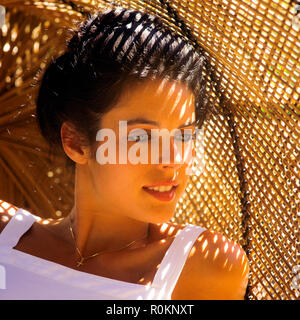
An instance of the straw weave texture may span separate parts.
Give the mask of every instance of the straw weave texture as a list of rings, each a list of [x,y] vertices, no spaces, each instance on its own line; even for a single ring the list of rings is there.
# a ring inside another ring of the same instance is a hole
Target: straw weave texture
[[[197,142],[197,160],[186,191],[178,203],[173,222],[197,224],[220,232],[242,245],[250,260],[250,279],[245,299],[299,299],[299,227],[297,214],[299,207],[299,97],[300,93],[299,80],[300,68],[299,57],[300,45],[299,41],[300,11],[297,1],[279,0],[258,0],[146,1],[118,1],[114,4],[147,11],[156,14],[180,33],[201,45],[211,60],[227,100],[226,104],[220,104],[207,120]],[[63,156],[59,155],[50,163],[47,146],[36,128],[34,100],[37,88],[33,84],[37,71],[43,70],[52,57],[62,53],[65,47],[67,28],[86,18],[86,13],[114,6],[106,1],[31,1],[0,0],[0,4],[6,8],[6,20],[0,35],[0,198],[41,216],[56,218],[67,214],[73,206],[73,174],[65,169]]]

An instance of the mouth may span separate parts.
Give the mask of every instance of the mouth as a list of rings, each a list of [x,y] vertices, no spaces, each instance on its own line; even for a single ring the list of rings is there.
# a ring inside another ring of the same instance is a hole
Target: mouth
[[[154,190],[147,187],[143,187],[143,190],[152,196],[161,201],[172,201],[175,197],[176,190],[178,186],[172,186],[170,190],[166,190],[162,189],[160,191],[158,190]]]

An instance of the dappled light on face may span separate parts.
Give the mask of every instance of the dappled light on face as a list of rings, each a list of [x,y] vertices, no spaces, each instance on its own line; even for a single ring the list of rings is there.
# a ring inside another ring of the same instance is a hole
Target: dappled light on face
[[[168,81],[166,78],[164,78],[159,85],[157,90],[155,90],[155,95],[160,95],[163,91]]]
[[[180,89],[180,90],[177,95],[176,99],[174,103],[174,105],[171,111],[171,113],[174,112],[174,111],[179,103],[181,99],[183,93],[183,89]]]
[[[188,88],[183,88],[181,83],[175,82],[171,82],[163,78],[158,84],[154,91],[154,97],[158,97],[163,99],[163,109],[168,107],[168,114],[170,115],[174,114],[176,108],[180,108],[179,113],[181,114],[177,117],[179,121],[183,118],[186,113],[188,108],[192,106],[194,102],[194,98],[193,93],[188,90]],[[192,122],[193,120],[188,119]]]
[[[187,105],[187,101],[186,99],[182,107],[181,108],[179,119],[182,119],[186,111]]]
[[[195,116],[195,112],[193,112],[192,115],[192,122],[194,122],[196,120]]]
[[[184,92],[185,91],[181,88],[177,94],[175,98],[175,102],[171,104],[173,104],[172,108],[170,112],[171,114],[175,111],[177,107],[180,103],[183,104],[183,107],[181,107],[179,118],[180,119],[182,119],[186,110],[187,105],[189,105],[190,106],[188,102],[188,98],[187,97],[184,101],[183,99],[185,99],[182,97]],[[191,100],[190,98],[189,101]]]
[[[168,92],[168,94],[166,98],[168,100],[170,100],[172,97],[174,93],[176,85],[176,83],[173,83],[171,87]]]

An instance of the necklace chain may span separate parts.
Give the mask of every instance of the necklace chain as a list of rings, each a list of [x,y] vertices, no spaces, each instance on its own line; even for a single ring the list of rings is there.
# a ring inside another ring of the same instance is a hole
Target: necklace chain
[[[86,257],[83,257],[78,247],[77,246],[73,230],[71,224],[71,219],[70,222],[70,226],[69,228],[71,232],[72,238],[73,238],[76,249],[80,257],[80,259],[81,260],[77,261],[76,266],[79,267],[87,260],[99,255],[100,254],[117,251],[124,249],[128,247],[137,241],[145,239],[148,235],[149,229],[149,225],[148,227],[148,231],[144,237],[140,239],[136,240],[134,240],[125,246],[117,249],[114,249],[105,251],[101,251],[99,252]]]

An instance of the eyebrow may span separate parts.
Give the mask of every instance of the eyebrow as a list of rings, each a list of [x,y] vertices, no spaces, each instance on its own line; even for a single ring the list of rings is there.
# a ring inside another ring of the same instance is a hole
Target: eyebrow
[[[159,123],[155,121],[146,119],[147,118],[136,118],[127,121],[127,125],[142,124],[149,124],[157,126],[159,126]],[[197,124],[196,123],[196,121],[194,121],[190,123],[186,123],[179,126],[178,128],[181,128],[193,125]]]

